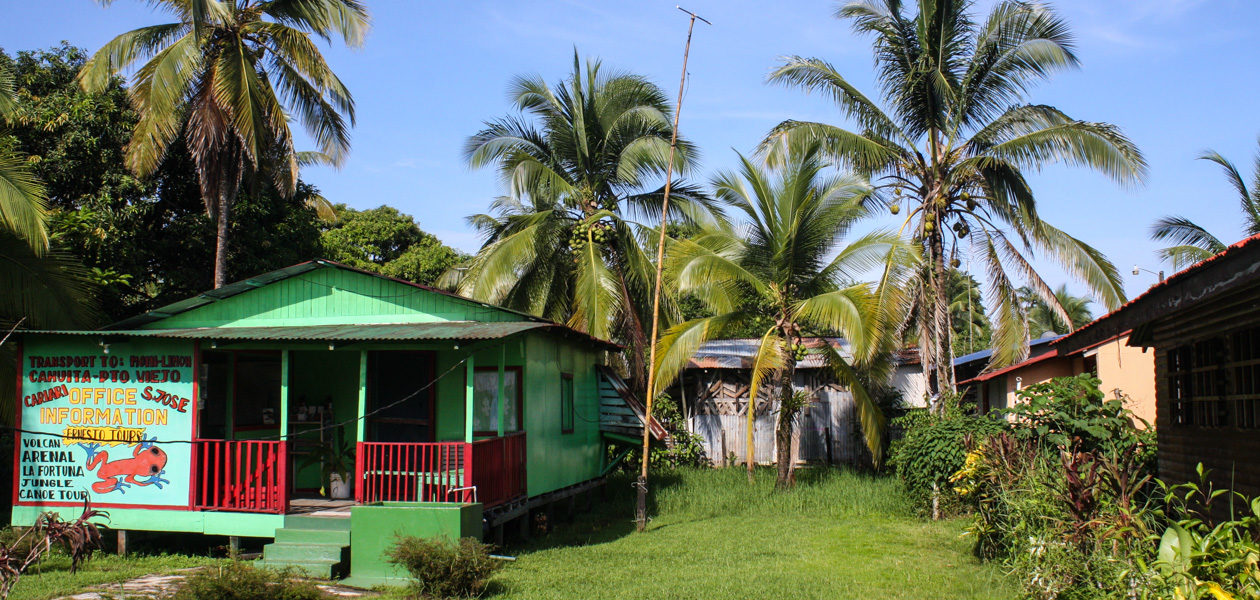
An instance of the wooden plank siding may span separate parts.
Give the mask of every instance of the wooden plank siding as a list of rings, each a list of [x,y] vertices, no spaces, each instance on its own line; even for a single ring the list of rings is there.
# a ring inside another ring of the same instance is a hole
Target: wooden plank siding
[[[524,316],[502,309],[350,270],[328,267],[307,272],[156,321],[143,328],[228,327],[433,322],[438,321],[467,321],[498,322],[527,320]]]
[[[1216,337],[1230,338],[1237,331],[1260,326],[1260,283],[1252,282],[1238,289],[1201,301],[1189,308],[1150,322],[1147,331],[1151,343],[1155,346],[1158,456],[1159,477],[1170,484],[1197,480],[1196,467],[1199,463],[1211,471],[1211,479],[1218,489],[1232,489],[1251,496],[1260,495],[1260,465],[1255,461],[1260,452],[1260,429],[1239,426],[1232,407],[1229,423],[1217,427],[1175,423],[1173,413],[1173,392],[1171,388],[1169,354],[1177,348]]]

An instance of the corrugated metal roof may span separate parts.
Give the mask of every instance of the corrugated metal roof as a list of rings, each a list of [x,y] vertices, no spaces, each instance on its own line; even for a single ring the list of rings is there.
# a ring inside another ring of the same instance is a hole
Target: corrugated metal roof
[[[482,322],[463,321],[395,324],[283,326],[269,327],[229,327],[166,329],[84,331],[56,330],[52,331],[26,330],[21,333],[34,334],[116,336],[209,340],[259,341],[394,341],[453,340],[474,340],[497,339],[532,330],[554,329],[571,331],[560,325],[543,322]]]
[[[986,349],[965,355],[954,359],[953,364],[956,367],[979,360],[987,360],[992,354],[992,349]],[[1029,349],[1052,342],[1062,337],[1064,334],[1048,333],[1037,339],[1029,341]]]
[[[746,369],[751,367],[761,341],[757,338],[738,338],[732,339],[711,340],[702,344],[689,362],[686,368],[699,369],[715,368],[720,369]],[[824,342],[836,349],[843,358],[852,358],[849,342],[841,338],[805,338],[803,342],[807,349],[816,349],[821,347]],[[822,354],[810,351],[804,359],[797,362],[797,369],[812,369],[823,368],[827,365]]]
[[[1016,370],[1020,369],[1051,359],[1058,357],[1057,349],[1051,349],[1050,351],[1030,358],[1018,363],[977,376],[969,380],[957,383],[962,385],[974,382],[984,382]]]

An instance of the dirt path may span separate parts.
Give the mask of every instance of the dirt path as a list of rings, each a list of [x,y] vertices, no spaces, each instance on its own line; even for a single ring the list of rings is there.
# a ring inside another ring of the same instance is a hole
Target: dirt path
[[[164,599],[172,596],[179,586],[194,569],[189,569],[181,572],[165,575],[147,575],[121,583],[99,586],[89,591],[63,597],[56,600],[143,600]],[[329,584],[316,584],[320,589],[334,597],[343,598],[370,598],[380,595],[375,592],[354,588]]]

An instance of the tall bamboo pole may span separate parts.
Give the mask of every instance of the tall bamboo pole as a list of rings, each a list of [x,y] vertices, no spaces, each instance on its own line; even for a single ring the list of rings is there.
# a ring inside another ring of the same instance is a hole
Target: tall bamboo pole
[[[698,19],[711,25],[707,20],[678,6],[676,8],[690,16],[688,31],[684,52],[682,71],[671,136],[671,140],[662,205],[653,301],[652,324],[649,351],[649,369],[647,387],[646,411],[642,445],[641,472],[636,484],[637,494],[635,515],[637,531],[641,532],[646,529],[647,521],[646,506],[649,451],[653,402],[656,392],[656,346],[659,324],[659,312],[669,201],[672,185],[672,176],[678,136],[678,128],[686,79],[690,45],[695,22]]]

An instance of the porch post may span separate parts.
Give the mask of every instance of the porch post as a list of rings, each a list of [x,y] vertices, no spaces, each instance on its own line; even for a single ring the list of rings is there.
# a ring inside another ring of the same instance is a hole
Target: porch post
[[[465,443],[472,443],[474,440],[474,379],[475,375],[474,356],[470,353],[465,364]]]
[[[288,391],[290,368],[290,350],[282,350],[281,359],[280,396],[279,418],[280,436],[280,440],[286,440],[289,433],[288,423],[289,423]]]
[[[224,439],[229,440],[235,439],[235,425],[234,412],[237,360],[237,352],[231,352],[231,357],[229,363],[228,375],[226,387],[225,420],[225,424]]]
[[[367,350],[360,350],[357,408],[356,435],[356,443],[364,442],[366,406],[366,396],[367,392],[366,388],[367,372]]]
[[[501,438],[505,433],[505,407],[508,401],[505,395],[505,376],[506,346],[501,344],[501,351],[498,358],[497,403],[497,435]],[[517,384],[519,387],[520,383],[518,380]]]

